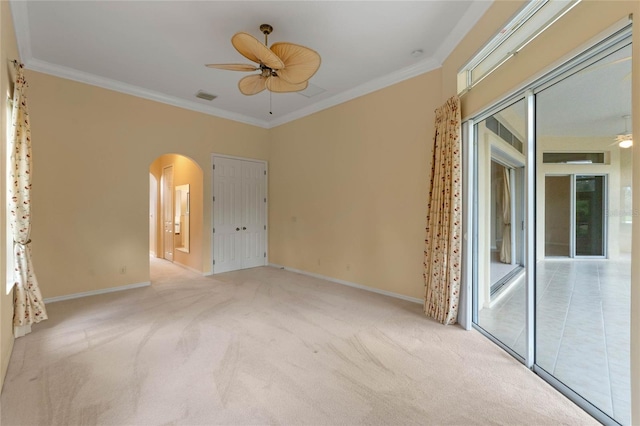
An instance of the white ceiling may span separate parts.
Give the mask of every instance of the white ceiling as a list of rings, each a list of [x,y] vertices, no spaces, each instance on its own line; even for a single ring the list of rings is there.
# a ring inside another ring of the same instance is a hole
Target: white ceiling
[[[536,119],[538,126],[536,130],[538,135],[566,137],[614,137],[618,134],[625,133],[625,116],[630,116],[632,103],[631,93],[632,47],[628,45],[539,93],[536,97],[537,115]],[[627,118],[627,133],[631,133],[631,120]]]
[[[12,0],[11,5],[21,57],[27,68],[267,128],[301,117],[439,67],[456,45],[492,3],[488,0],[451,1],[107,1],[34,1]],[[245,73],[205,68],[206,63],[248,63],[231,45],[230,38],[235,32],[245,31],[263,40],[258,28],[264,22],[275,28],[268,42],[287,41],[308,46],[319,52],[322,58],[321,68],[309,83],[326,91],[309,99],[297,93],[273,94],[272,101],[273,116],[269,114],[269,95],[266,91],[250,97],[242,95],[237,88],[237,82]],[[199,89],[219,96],[209,103],[194,97]],[[410,52],[422,49],[424,54],[416,58]]]

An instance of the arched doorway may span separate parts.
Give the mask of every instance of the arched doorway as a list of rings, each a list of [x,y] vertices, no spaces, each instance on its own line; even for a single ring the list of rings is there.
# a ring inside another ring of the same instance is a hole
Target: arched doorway
[[[155,159],[151,164],[149,169],[150,177],[150,255],[174,263],[198,273],[202,273],[203,239],[203,173],[201,168],[194,160],[179,154],[164,154]]]

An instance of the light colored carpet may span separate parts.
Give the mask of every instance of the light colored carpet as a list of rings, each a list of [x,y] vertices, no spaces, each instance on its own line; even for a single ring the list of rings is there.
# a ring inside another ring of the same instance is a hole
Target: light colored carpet
[[[312,424],[388,424],[392,425],[425,424],[597,424],[587,414],[477,332],[439,324],[423,316],[419,305],[268,267],[202,277],[168,263],[154,259],[151,287],[49,304],[49,320],[34,327],[35,332],[16,341],[2,396],[1,425],[81,425]]]

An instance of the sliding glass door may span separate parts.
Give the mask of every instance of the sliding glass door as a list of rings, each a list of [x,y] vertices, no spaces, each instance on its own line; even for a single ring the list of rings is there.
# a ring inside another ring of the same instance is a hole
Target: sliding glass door
[[[607,224],[605,218],[607,207],[607,175],[545,175],[544,221],[545,227],[544,258],[563,257],[567,258],[584,257],[606,258]]]
[[[536,92],[536,145],[539,158],[554,151],[602,154],[602,161],[586,160],[570,160],[560,163],[539,163],[540,173],[565,173],[571,178],[570,185],[572,210],[570,227],[571,237],[571,258],[550,258],[541,251],[538,256],[536,287],[536,365],[608,416],[623,424],[630,423],[629,342],[630,263],[630,232],[622,226],[621,215],[607,214],[621,211],[623,189],[630,185],[631,163],[625,163],[622,158],[630,155],[629,148],[621,148],[616,141],[616,135],[624,131],[625,117],[631,113],[631,45],[608,51],[587,65],[579,66],[571,73]],[[556,194],[545,184],[545,191],[538,190],[538,206],[557,203]],[[545,224],[543,237],[545,242],[557,238]],[[553,220],[539,207],[539,221]]]
[[[617,137],[627,126],[626,118],[631,114],[631,47],[628,33],[621,32],[521,92],[473,119],[474,208],[473,269],[473,320],[475,327],[540,375],[603,423],[630,424],[630,294],[632,165],[630,150],[618,144]]]
[[[575,179],[575,256],[605,256],[605,234],[606,224],[604,220],[606,193],[606,176],[585,175],[577,175]]]
[[[524,135],[526,131],[524,123],[525,107],[523,99],[483,119],[476,125],[478,169],[477,196],[479,225],[478,230],[478,253],[479,257],[477,295],[477,323],[494,336],[509,350],[524,360],[526,347],[525,318],[525,273],[523,224],[524,206]]]

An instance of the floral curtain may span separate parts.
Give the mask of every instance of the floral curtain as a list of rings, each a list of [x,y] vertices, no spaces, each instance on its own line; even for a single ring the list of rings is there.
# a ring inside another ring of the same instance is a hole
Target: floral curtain
[[[511,264],[511,253],[512,249],[511,238],[511,200],[510,177],[510,170],[503,166],[503,189],[502,212],[503,225],[502,238],[502,243],[500,253],[500,260],[502,263]]]
[[[26,84],[23,73],[23,64],[16,64],[16,71],[13,97],[12,120],[12,133],[9,141],[10,157],[9,169],[10,178],[8,203],[10,212],[8,219],[12,229],[14,244],[14,336],[19,337],[29,332],[32,324],[47,319],[47,314],[36,279],[31,259],[30,237],[31,219],[31,202],[30,198],[32,161],[31,150],[30,125],[25,94]]]
[[[426,231],[424,258],[425,297],[424,310],[427,315],[446,325],[455,323],[457,319],[461,273],[462,191],[461,158],[461,118],[459,97],[454,96],[435,112],[435,134]]]

